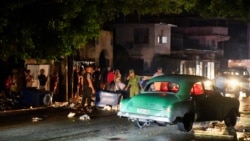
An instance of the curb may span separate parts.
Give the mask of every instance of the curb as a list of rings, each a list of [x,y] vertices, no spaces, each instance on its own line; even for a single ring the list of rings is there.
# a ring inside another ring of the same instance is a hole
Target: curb
[[[28,112],[32,111],[43,110],[51,107],[29,107],[31,108],[24,109],[20,109],[10,110],[6,110],[0,111],[0,116],[11,114],[14,114]]]

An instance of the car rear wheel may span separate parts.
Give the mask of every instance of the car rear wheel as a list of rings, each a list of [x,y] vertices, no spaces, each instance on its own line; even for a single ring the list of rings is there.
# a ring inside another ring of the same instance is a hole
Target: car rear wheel
[[[194,120],[194,116],[193,115],[189,113],[190,114],[185,114],[183,118],[181,118],[181,119],[177,124],[179,130],[182,131],[188,132],[192,130]]]
[[[134,120],[136,121],[133,121],[134,125],[139,128],[142,128],[149,125],[149,122],[143,122],[138,120]]]
[[[235,110],[231,110],[224,121],[226,126],[228,127],[235,126],[237,121],[237,114]]]

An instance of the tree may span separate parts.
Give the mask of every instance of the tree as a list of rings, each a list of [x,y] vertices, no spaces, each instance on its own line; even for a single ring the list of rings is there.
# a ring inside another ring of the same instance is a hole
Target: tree
[[[28,0],[24,1],[20,0],[15,0],[11,1],[7,0],[2,0],[0,3],[0,52],[3,60],[11,56],[17,56],[21,58],[37,58],[54,59],[61,56],[66,56],[72,54],[77,50],[85,45],[88,40],[97,38],[104,22],[110,21],[121,15],[125,15],[136,12],[138,15],[166,13],[179,13],[186,9],[195,6],[191,2],[187,3],[183,0],[178,0],[174,1],[170,0],[125,0]]]
[[[46,58],[53,59],[60,56],[69,55],[86,43],[90,39],[97,37],[100,29],[101,22],[99,21],[99,17],[96,6],[88,1],[76,0],[73,1],[69,0],[60,1],[60,0],[37,0],[21,1],[22,0],[11,1],[5,0],[0,2],[0,22],[1,20],[0,29],[0,44],[1,56],[7,57],[13,55],[25,58]]]
[[[0,0],[0,53],[3,57],[0,59],[6,59],[10,56],[17,56],[21,58],[37,58],[54,59],[58,57],[73,54],[80,48],[84,46],[88,40],[97,38],[104,23],[112,20],[122,15],[134,14],[135,12],[138,16],[145,15],[172,14],[179,14],[183,12],[200,13],[201,16],[207,17],[232,18],[249,20],[249,2],[246,0],[193,0],[188,1],[184,0],[101,0],[24,0]]]
[[[239,20],[248,21],[250,20],[250,8],[249,10],[250,2],[247,0],[205,0],[207,1],[201,0],[197,0],[195,8],[194,7],[195,11],[199,12],[201,16],[206,17],[219,18]]]

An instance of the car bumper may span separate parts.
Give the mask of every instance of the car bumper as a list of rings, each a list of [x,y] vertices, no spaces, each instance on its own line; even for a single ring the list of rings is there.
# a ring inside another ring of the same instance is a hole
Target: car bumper
[[[126,117],[130,120],[134,121],[135,120],[146,122],[150,122],[155,121],[162,122],[171,123],[171,122],[170,118],[166,117],[155,116],[149,115],[135,114],[133,113],[123,112],[120,111],[116,114],[121,117]]]

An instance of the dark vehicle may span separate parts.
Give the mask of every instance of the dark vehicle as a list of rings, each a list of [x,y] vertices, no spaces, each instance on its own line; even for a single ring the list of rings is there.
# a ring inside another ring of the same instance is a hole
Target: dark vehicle
[[[119,112],[116,114],[121,117],[125,117],[132,121],[134,125],[141,128],[145,126],[148,126],[152,123],[156,123],[160,125],[173,124],[177,124],[179,129],[186,132],[192,130],[193,124],[194,122],[217,121],[223,121],[228,126],[235,126],[237,119],[240,115],[239,110],[239,100],[237,99],[222,96],[220,93],[215,90],[212,82],[208,78],[200,76],[188,75],[179,75],[164,75],[152,78],[147,83],[143,91],[142,91],[137,95],[131,98],[123,99],[120,103],[120,107]]]
[[[238,67],[232,67],[234,68],[229,68],[223,69],[222,68],[221,73],[226,79],[226,87],[225,92],[227,97],[228,96],[237,98],[241,97],[245,97],[249,96],[250,89],[249,82],[249,73],[247,69],[248,68]]]

